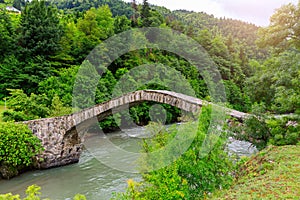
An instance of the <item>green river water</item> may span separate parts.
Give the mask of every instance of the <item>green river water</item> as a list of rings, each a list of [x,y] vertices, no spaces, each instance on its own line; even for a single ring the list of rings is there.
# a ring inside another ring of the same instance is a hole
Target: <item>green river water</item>
[[[71,200],[74,195],[78,193],[84,194],[88,200],[105,200],[110,198],[113,192],[117,192],[124,191],[127,185],[127,180],[129,179],[140,180],[140,175],[135,173],[123,172],[107,166],[96,159],[93,156],[88,150],[83,150],[79,163],[74,164],[62,167],[45,170],[28,172],[21,175],[10,180],[0,180],[0,194],[10,192],[14,194],[24,194],[24,192],[29,185],[36,184],[42,187],[42,198],[49,198],[52,200]],[[131,152],[139,152],[141,140],[139,136],[144,134],[144,127],[134,128],[108,134],[107,136],[112,143],[121,148]],[[103,137],[96,134],[89,134],[84,143],[89,143],[89,149],[100,154],[106,154],[110,147],[105,144]],[[230,142],[228,146],[231,152],[241,155],[249,155],[257,151],[249,143],[230,139]],[[106,159],[117,160],[113,157],[107,156]],[[125,164],[120,159],[120,165]]]

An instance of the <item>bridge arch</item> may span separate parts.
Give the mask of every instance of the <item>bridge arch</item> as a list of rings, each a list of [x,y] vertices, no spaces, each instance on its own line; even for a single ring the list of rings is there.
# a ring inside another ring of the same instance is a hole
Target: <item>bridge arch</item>
[[[33,120],[24,122],[41,141],[44,148],[44,152],[37,156],[38,161],[37,166],[39,168],[48,168],[70,164],[79,161],[80,154],[82,150],[82,139],[78,133],[85,131],[88,126],[96,120],[94,119],[101,120],[108,116],[113,112],[121,110],[140,103],[147,101],[152,101],[171,105],[185,111],[195,113],[199,112],[204,103],[208,103],[197,98],[174,92],[161,90],[141,90],[126,94],[120,97],[115,98],[111,100],[80,111],[72,114],[58,117]],[[224,109],[225,112],[235,118],[242,119],[247,114],[229,109]]]

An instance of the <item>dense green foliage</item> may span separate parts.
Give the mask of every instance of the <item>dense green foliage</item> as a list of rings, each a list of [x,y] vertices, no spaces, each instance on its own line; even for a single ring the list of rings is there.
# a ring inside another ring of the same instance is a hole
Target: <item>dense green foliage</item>
[[[126,193],[116,195],[114,199],[198,199],[203,197],[219,188],[226,188],[231,184],[232,178],[231,173],[233,170],[233,164],[228,155],[224,150],[225,138],[224,133],[219,137],[211,137],[209,143],[213,141],[214,145],[206,155],[203,146],[205,139],[208,139],[207,133],[211,121],[211,108],[204,107],[200,115],[198,127],[196,123],[181,125],[180,133],[176,127],[168,129],[162,126],[155,124],[148,125],[148,131],[155,135],[153,138],[144,141],[143,146],[143,152],[152,153],[164,148],[163,153],[155,154],[155,159],[148,158],[148,156],[142,157],[141,163],[141,171],[148,170],[166,161],[170,157],[177,155],[180,150],[180,146],[187,142],[192,141],[187,150],[176,160],[167,166],[150,172],[143,173],[143,181],[137,184],[131,180],[128,181],[128,189]],[[191,134],[196,125],[197,129],[195,135]],[[173,142],[176,138],[180,138],[177,142]],[[171,147],[165,148],[167,145],[171,145]]]
[[[0,129],[1,145],[0,150],[1,148],[0,155],[1,153],[0,162],[2,164],[7,164],[15,166],[24,165],[29,166],[32,162],[32,156],[36,155],[41,149],[40,141],[35,137],[25,124],[5,123],[0,123]]]
[[[121,16],[123,15],[129,18],[131,17],[133,13],[133,9],[131,7],[130,3],[125,3],[124,1],[114,0],[54,0],[56,1],[51,1],[51,3],[54,3],[58,8],[63,10],[68,13],[71,12],[80,12],[88,10],[93,7],[96,8],[100,7],[104,5],[108,5],[110,8],[112,12],[113,16]]]
[[[211,32],[215,34],[220,34],[225,37],[228,43],[227,44],[231,51],[235,51],[239,54],[239,50],[246,52],[248,56],[257,58],[261,58],[265,56],[265,52],[259,49],[253,42],[258,39],[257,32],[259,28],[255,25],[246,23],[238,20],[222,18],[218,19],[211,15],[202,12],[198,13],[184,10],[180,10],[167,14],[169,20],[168,21],[171,25],[171,27],[177,30],[183,31],[192,36],[196,36],[199,35],[199,30],[212,30]],[[187,24],[186,28],[183,24]]]
[[[25,51],[23,56],[32,57],[38,56],[48,57],[55,54],[59,50],[60,46],[59,42],[62,34],[63,30],[59,22],[59,19],[57,11],[54,7],[46,6],[45,1],[32,0],[30,4],[27,4],[21,15],[20,28],[20,36],[19,41],[20,45],[23,49]]]
[[[33,92],[37,95],[46,93],[50,102],[56,93],[66,107],[71,105],[71,84],[76,72],[75,68],[80,64],[95,46],[115,33],[119,33],[132,27],[154,26],[169,27],[184,32],[195,39],[203,46],[218,65],[228,91],[234,88],[234,92],[228,92],[228,99],[233,108],[245,111],[249,110],[249,99],[244,91],[244,77],[252,72],[248,69],[248,59],[243,48],[249,46],[240,41],[242,36],[233,39],[232,33],[239,34],[235,31],[224,34],[213,30],[220,28],[221,21],[205,14],[199,15],[199,22],[202,26],[194,26],[194,30],[190,30],[191,24],[183,25],[181,19],[185,18],[164,8],[153,7],[145,1],[143,5],[125,4],[120,1],[84,1],[80,2],[74,1],[56,1],[49,3],[34,1],[26,4],[19,23],[12,25],[11,15],[3,13],[6,24],[3,28],[6,37],[12,38],[15,33],[17,40],[12,39],[8,46],[13,44],[11,53],[6,50],[7,55],[0,64],[1,71],[0,75],[1,87],[0,97],[9,96],[7,89],[22,89],[29,97]],[[207,89],[202,78],[187,61],[171,53],[153,49],[126,53],[108,67],[112,74],[103,78],[108,79],[98,83],[106,82],[106,88],[113,88],[114,82],[110,78],[118,80],[120,76],[119,70],[125,69],[129,70],[140,64],[158,62],[173,67],[184,75],[190,82],[198,97],[210,99]],[[71,72],[70,85],[63,83],[63,87],[56,87],[54,81],[67,71]],[[109,98],[111,89],[106,89],[99,86],[102,90],[97,92],[96,103],[103,102]],[[253,26],[242,22],[236,22],[244,25],[253,42],[255,35],[256,28],[250,28]],[[122,14],[121,10],[130,10],[130,16]],[[211,23],[206,23],[210,20],[215,20],[213,29]],[[178,29],[176,24],[180,24],[184,29]],[[58,12],[55,5],[64,10]],[[35,34],[34,40],[28,40]],[[49,107],[51,103],[43,103]],[[49,86],[49,80],[54,84]],[[229,23],[228,27],[235,27]],[[157,87],[149,87],[157,90]],[[115,6],[120,9],[114,10]],[[52,30],[56,34],[51,34]]]
[[[268,127],[269,127],[270,135],[269,144],[276,145],[276,146],[291,145],[295,145],[300,142],[300,119],[297,120],[294,118],[285,117],[281,119],[272,119],[267,121]]]
[[[299,39],[300,29],[298,23],[300,19],[300,2],[298,2],[298,5],[293,5],[295,4],[290,3],[279,8],[275,12],[270,19],[270,26],[260,29],[259,33],[261,37],[258,42],[259,46],[263,47],[270,46],[274,47],[276,52],[281,52],[288,49],[293,48],[300,49],[300,43]]]
[[[11,107],[12,111],[7,111],[4,117],[6,121],[11,120],[19,121],[51,116],[52,102],[55,95],[59,97],[62,107],[70,107],[72,103],[72,96],[74,80],[77,72],[78,66],[86,56],[95,46],[115,33],[130,29],[133,22],[124,16],[118,16],[114,18],[108,6],[101,6],[97,8],[90,8],[79,15],[78,12],[62,14],[59,25],[57,21],[58,13],[55,8],[48,8],[43,2],[32,2],[25,5],[28,12],[34,7],[39,7],[42,27],[54,29],[61,27],[62,31],[53,36],[50,43],[46,41],[39,43],[44,51],[31,52],[35,49],[25,45],[27,38],[37,25],[28,22],[32,18],[26,11],[21,15],[20,30],[25,30],[19,33],[20,43],[20,51],[18,55],[11,55],[6,57],[1,64],[1,71],[0,75],[2,96],[10,96]],[[99,82],[96,91],[95,102],[87,101],[84,107],[109,100],[115,84],[124,74],[138,65],[148,63],[159,62],[173,68],[183,74],[191,85],[198,97],[210,99],[208,91],[204,81],[197,69],[185,60],[172,53],[151,49],[130,52],[113,62],[105,72]],[[243,73],[238,64],[239,60],[236,59],[235,70],[230,70],[230,63],[234,56],[229,51],[222,36],[203,29],[203,36],[198,36],[195,40],[206,42],[207,46],[203,43],[215,61],[219,63],[219,67],[222,75],[226,80],[225,85],[228,91],[234,88],[234,92],[229,92],[228,98],[233,108],[245,111],[249,110],[248,99],[243,92],[242,81],[239,73]],[[137,19],[135,26],[141,27],[148,23],[152,26],[165,26],[163,16],[153,9],[145,2],[143,6],[136,6],[136,13]],[[131,108],[132,118],[139,124],[145,124],[150,119],[148,111],[152,104],[144,104],[136,108]],[[176,121],[179,114],[178,110],[168,106],[164,106],[168,111],[167,123]],[[135,89],[171,89],[159,84],[150,84]],[[6,89],[22,89],[23,93],[10,92]],[[32,58],[23,62],[21,58],[26,57],[30,53]],[[104,122],[107,128],[116,122]],[[37,40],[42,42],[44,36],[41,34]],[[49,9],[48,21],[42,12],[48,13]],[[82,102],[86,101],[85,95],[82,95]],[[60,38],[60,42],[55,42],[56,38]],[[36,111],[31,109],[36,106]],[[13,102],[19,102],[18,106]],[[208,37],[204,38],[206,33]],[[50,52],[45,54],[46,50]],[[68,112],[60,112],[63,114]]]
[[[199,43],[207,52],[219,71],[226,91],[227,106],[240,111],[256,113],[257,108],[268,114],[300,114],[300,30],[299,26],[300,10],[300,2],[296,5],[289,4],[278,9],[271,18],[270,25],[264,28],[232,19],[218,19],[211,15],[182,10],[172,11],[165,8],[151,5],[145,0],[138,6],[134,0],[131,4],[118,0],[57,0],[51,1],[35,0],[31,1],[15,0],[8,3],[22,10],[22,14],[10,13],[0,9],[0,102],[5,96],[8,100],[9,109],[3,112],[3,121],[22,121],[38,118],[65,115],[77,110],[110,100],[119,88],[126,88],[125,92],[141,89],[155,89],[172,90],[163,82],[164,77],[176,77],[181,74],[199,99],[213,100],[203,76],[194,65],[174,53],[156,48],[131,51],[121,56],[110,64],[106,70],[100,65],[94,69],[91,62],[83,61],[95,47],[114,35],[130,29],[150,26],[154,27],[169,28],[185,34]],[[181,157],[172,164],[159,170],[143,174],[144,179],[140,184],[130,181],[127,193],[123,194],[122,198],[137,199],[145,198],[152,199],[190,199],[201,198],[221,187],[227,187],[231,181],[232,164],[223,150],[224,138],[218,138],[214,149],[205,157],[199,157],[199,150],[207,129],[209,110],[204,110],[197,135],[192,145]],[[245,125],[235,129],[235,137],[252,141],[260,150],[269,144],[280,145],[296,144],[300,140],[299,120],[291,118],[270,118],[259,115],[246,120]],[[0,125],[5,133],[0,132],[0,162],[15,166],[30,164],[32,156],[40,149],[38,142],[23,126],[10,123]],[[153,101],[130,108],[129,114],[122,112],[101,122],[100,126],[105,129],[121,126],[130,126],[131,120],[140,125],[146,125],[151,119],[150,112],[157,112],[153,108]],[[161,129],[152,141],[145,141],[143,150],[150,152],[164,146],[175,134],[175,128],[167,130]],[[177,109],[168,105],[161,105],[166,111],[166,123],[176,122],[182,113]],[[155,64],[158,75],[154,77],[142,70],[133,71],[137,67],[146,64]],[[86,76],[76,77],[80,65],[91,66],[87,70],[93,70],[93,77]],[[178,86],[182,93],[188,93],[186,85],[182,82],[169,80],[170,85]],[[79,90],[83,92],[72,100],[75,78],[81,83]],[[141,41],[151,41],[152,37],[146,34],[134,36]],[[86,95],[95,88],[95,95],[92,99]],[[143,83],[142,77],[150,77],[149,83]],[[186,126],[187,133],[194,128],[193,124]],[[90,82],[98,75],[102,75],[98,81]],[[8,2],[0,1],[2,9]],[[128,82],[120,86],[116,84],[125,80]],[[21,148],[8,148],[18,144]],[[144,163],[144,167],[148,168],[151,163]],[[123,46],[115,43],[117,49]],[[167,71],[162,66],[170,66]],[[179,45],[176,40],[172,45]],[[158,130],[155,125],[152,130]]]
[[[41,194],[40,190],[42,189],[39,186],[35,185],[30,185],[32,186],[28,186],[28,188],[26,190],[26,197],[21,199],[19,194],[15,195],[14,195],[10,193],[6,194],[0,194],[0,200],[41,200],[40,196]],[[86,198],[85,196],[80,194],[76,194],[73,199],[74,200],[86,200]],[[50,200],[48,199],[43,199],[46,200]]]
[[[16,89],[18,90],[10,90],[11,97],[8,99],[8,103],[13,110],[7,110],[3,112],[2,117],[4,121],[24,121],[32,119],[63,115],[70,114],[72,111],[71,107],[65,107],[56,93],[50,101],[45,94],[41,94],[37,95],[33,93],[29,96],[25,94],[22,90]]]
[[[0,174],[2,176],[5,178],[9,178],[16,175],[18,172],[18,170],[22,170],[22,168],[30,166],[33,162],[33,157],[39,153],[42,149],[40,141],[37,137],[33,135],[29,128],[23,124],[7,123],[1,122],[0,125]]]
[[[242,126],[238,123],[234,125],[233,123],[231,129],[235,134],[234,135],[239,139],[248,141],[255,145],[260,150],[264,148],[268,145],[274,145],[278,146],[289,145],[297,145],[300,141],[300,121],[299,117],[295,116],[286,116],[275,118],[269,118],[263,115],[259,116],[261,117],[255,116],[251,116],[247,118]]]
[[[255,71],[254,75],[247,80],[247,88],[250,98],[253,102],[262,103],[265,105],[266,109],[278,113],[300,113],[300,90],[298,86],[300,85],[300,71],[299,64],[300,54],[292,51],[287,51],[277,56],[274,56],[266,60],[263,64],[253,63],[255,65]],[[253,91],[257,91],[254,94]]]
[[[1,43],[0,52],[0,60],[4,59],[5,56],[12,54],[15,47],[15,43],[13,42],[15,34],[11,18],[8,14],[4,12],[0,12],[0,45]]]

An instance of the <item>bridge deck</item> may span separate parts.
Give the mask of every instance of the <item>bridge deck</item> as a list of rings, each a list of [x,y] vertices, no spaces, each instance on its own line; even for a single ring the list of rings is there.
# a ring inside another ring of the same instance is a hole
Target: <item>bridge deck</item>
[[[168,104],[179,108],[186,111],[195,113],[199,112],[202,106],[206,104],[211,104],[215,108],[231,116],[240,120],[243,120],[248,114],[216,105],[190,96],[169,91],[159,90],[142,90],[129,93],[111,100],[80,111],[75,113],[63,116],[33,120],[24,122],[41,141],[44,148],[45,149],[43,153],[37,156],[37,160],[42,160],[39,164],[39,168],[46,168],[64,165],[79,161],[80,153],[82,149],[82,141],[79,133],[83,131],[88,127],[86,124],[93,123],[123,109],[128,109],[128,107],[145,101],[154,101],[160,103]]]

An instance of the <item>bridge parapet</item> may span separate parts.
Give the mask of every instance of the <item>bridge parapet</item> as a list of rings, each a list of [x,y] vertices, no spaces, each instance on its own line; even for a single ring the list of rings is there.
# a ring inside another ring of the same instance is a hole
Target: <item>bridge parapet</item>
[[[193,97],[169,91],[157,90],[142,90],[129,93],[111,100],[80,111],[69,115],[58,117],[39,119],[24,122],[41,141],[44,148],[44,152],[36,157],[38,161],[37,166],[39,168],[47,168],[70,164],[79,161],[80,154],[82,150],[82,139],[79,133],[86,131],[90,124],[90,122],[94,122],[95,118],[101,120],[115,112],[146,101],[153,101],[171,105],[188,112],[198,113],[203,105],[209,103]],[[241,120],[248,114],[233,110],[227,109],[225,107],[224,112],[232,116]]]

